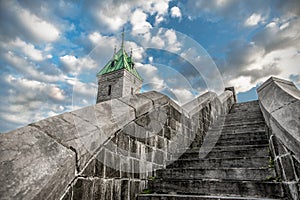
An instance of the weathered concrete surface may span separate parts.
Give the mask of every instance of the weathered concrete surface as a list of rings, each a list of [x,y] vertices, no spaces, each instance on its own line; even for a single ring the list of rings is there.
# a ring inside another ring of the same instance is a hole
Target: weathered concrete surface
[[[282,143],[292,151],[296,156],[298,161],[300,161],[300,101],[300,92],[292,82],[287,81],[273,77],[269,79],[257,89],[259,101],[266,121],[268,125],[271,129],[274,135],[280,139]]]
[[[5,134],[0,135],[0,188],[0,199],[57,199],[62,195],[64,191],[75,176],[75,153],[62,145],[52,138],[48,136],[43,132],[36,128],[31,126],[27,126]]]
[[[136,94],[138,95],[129,96],[121,98],[120,97],[120,101],[124,102],[125,103],[135,109],[136,117],[140,116],[148,112],[153,109],[153,104],[151,100],[150,99],[145,97],[141,94]]]
[[[274,164],[277,174],[285,183],[285,187],[290,199],[299,199],[300,197],[299,185],[300,181],[300,169],[298,168],[300,161],[300,92],[292,82],[272,77],[271,77],[257,89],[260,105],[265,119],[270,130],[270,137],[269,142],[271,149],[272,156],[274,160]]]
[[[70,147],[76,151],[78,159],[78,165],[79,169],[83,168],[91,157],[100,146],[111,137],[111,135],[135,118],[134,109],[118,100],[115,99],[110,101],[104,102],[68,113],[45,119],[32,124],[33,125],[57,140],[67,147]]]

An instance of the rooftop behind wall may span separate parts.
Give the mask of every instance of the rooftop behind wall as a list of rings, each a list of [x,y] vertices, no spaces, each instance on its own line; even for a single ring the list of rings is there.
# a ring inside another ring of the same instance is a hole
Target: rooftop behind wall
[[[227,90],[219,96],[212,92],[208,92],[182,107],[179,106],[169,98],[157,92],[150,92],[104,102],[78,110],[53,117],[34,123],[22,128],[0,135],[0,199],[121,199],[131,199],[146,187],[148,178],[155,176],[155,169],[164,168],[167,160],[174,159],[190,146],[200,146],[204,136],[210,125],[221,115],[226,114],[235,102],[233,92]]]

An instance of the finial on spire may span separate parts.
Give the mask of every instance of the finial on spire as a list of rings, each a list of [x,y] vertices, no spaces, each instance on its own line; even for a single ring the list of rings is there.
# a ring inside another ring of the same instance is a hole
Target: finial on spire
[[[132,56],[132,49],[131,47],[130,56],[131,58]]]
[[[121,47],[124,51],[124,26],[123,28],[122,35],[122,40]]]

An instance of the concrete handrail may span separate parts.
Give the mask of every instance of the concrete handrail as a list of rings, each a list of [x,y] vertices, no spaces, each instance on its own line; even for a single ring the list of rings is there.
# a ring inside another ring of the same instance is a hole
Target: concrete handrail
[[[266,122],[268,126],[271,130],[274,135],[293,153],[298,161],[300,161],[300,92],[297,88],[292,82],[277,78],[271,77],[257,89],[258,97],[261,108]]]

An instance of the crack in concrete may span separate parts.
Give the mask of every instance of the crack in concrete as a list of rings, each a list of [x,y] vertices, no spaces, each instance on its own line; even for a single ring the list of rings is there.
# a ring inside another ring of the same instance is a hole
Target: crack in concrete
[[[135,120],[137,117],[137,112],[135,108],[127,103],[121,100],[121,98],[118,99],[118,100],[123,103],[134,109],[135,116]]]
[[[290,102],[279,107],[269,113],[270,114],[271,114],[277,111],[278,110],[279,110],[284,107],[289,106],[289,105],[294,103],[298,101],[298,99],[295,99],[291,101]]]
[[[75,148],[71,146],[69,146],[65,144],[59,139],[49,133],[41,128],[41,127],[35,124],[31,124],[27,125],[35,128],[36,128],[47,136],[54,140],[55,141],[59,144],[63,146],[68,149],[69,149],[75,153],[75,165],[77,173],[79,172],[79,166],[78,162],[79,162],[78,158],[78,154]]]

